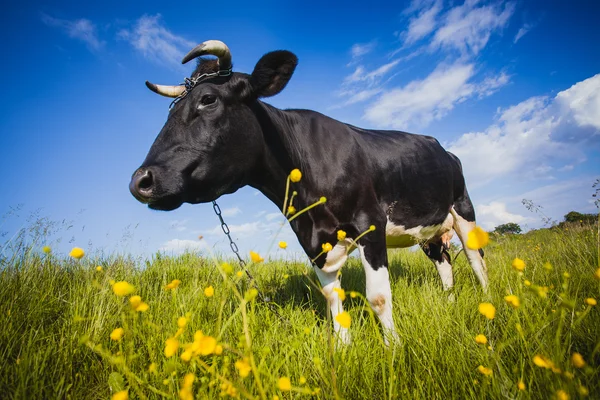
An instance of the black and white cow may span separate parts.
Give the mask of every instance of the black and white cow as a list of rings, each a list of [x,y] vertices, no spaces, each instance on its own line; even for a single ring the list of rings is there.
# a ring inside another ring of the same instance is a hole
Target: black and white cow
[[[456,231],[472,268],[484,289],[488,284],[483,254],[464,246],[468,234],[475,226],[474,208],[467,192],[460,162],[457,157],[445,150],[435,138],[396,131],[368,130],[349,125],[310,110],[281,110],[264,103],[259,99],[276,95],[285,88],[297,65],[297,57],[289,51],[275,51],[262,56],[251,75],[231,71],[231,53],[221,41],[207,41],[197,46],[183,59],[183,63],[207,54],[216,55],[218,59],[200,59],[196,69],[185,85],[167,86],[146,83],[151,90],[165,96],[176,98],[167,120],[142,165],[133,175],[130,185],[131,193],[141,202],[156,210],[173,210],[185,202],[194,204],[208,202],[248,185],[259,190],[281,209],[283,205],[287,177],[294,167],[301,170],[303,179],[292,188],[298,192],[294,205],[298,210],[325,196],[327,201],[289,223],[311,260],[321,252],[323,243],[337,243],[329,253],[316,259],[316,273],[322,284],[333,317],[344,310],[335,288],[341,287],[336,275],[347,259],[350,240],[374,225],[377,229],[360,238],[358,247],[366,275],[366,297],[383,325],[387,337],[395,335],[386,247],[404,247],[420,244],[438,269],[445,290],[453,286],[452,268],[445,249],[452,230]],[[346,343],[349,339],[348,332],[333,319],[338,337]],[[347,240],[337,241],[337,230],[347,231]]]

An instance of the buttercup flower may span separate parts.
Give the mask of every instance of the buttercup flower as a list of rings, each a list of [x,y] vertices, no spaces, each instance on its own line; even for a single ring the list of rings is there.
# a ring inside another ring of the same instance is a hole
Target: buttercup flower
[[[325,243],[323,244],[322,245],[322,249],[324,253],[327,253],[332,250],[333,247],[332,246],[330,243]]]
[[[263,262],[264,260],[264,258],[262,257],[257,253],[253,251],[250,251],[250,257],[252,261],[252,262],[257,263]]]
[[[534,356],[532,360],[535,365],[541,368],[549,369],[553,367],[554,365],[551,360],[550,360],[543,356],[538,354]]]
[[[557,400],[569,400],[570,398],[568,394],[563,390],[561,389],[556,392],[556,396]]]
[[[488,341],[485,335],[482,334],[478,334],[475,338],[476,343],[481,344],[487,344]]]
[[[290,391],[291,389],[291,382],[289,378],[287,377],[280,377],[277,383],[278,388],[282,391]]]
[[[490,303],[481,303],[478,308],[479,312],[487,318],[491,320],[494,319],[496,310],[494,306]]]
[[[349,313],[345,311],[342,311],[344,312],[338,314],[335,318],[336,321],[344,328],[349,328],[351,324],[351,317]]]
[[[173,338],[168,338],[165,342],[165,346],[164,353],[167,358],[171,357],[176,354],[177,351],[179,347],[179,342],[177,339]]]
[[[302,177],[302,174],[300,170],[298,169],[293,169],[290,174],[289,176],[291,181],[296,183],[300,181]]]
[[[181,281],[177,279],[175,279],[170,282],[170,283],[166,285],[165,289],[168,290],[173,290],[177,288],[181,283]]]
[[[286,249],[287,247],[287,242],[283,241],[280,241],[279,243],[279,247],[282,249]]]
[[[195,353],[200,354],[205,356],[214,353],[215,349],[216,349],[217,343],[216,339],[210,336],[203,336],[193,342],[196,344],[197,342],[197,349]]]
[[[523,381],[521,380],[519,380],[517,384],[517,387],[520,391],[524,391],[526,387]]]
[[[187,325],[188,319],[184,316],[180,317],[179,317],[177,321],[177,324],[179,328],[183,328]]]
[[[231,275],[233,272],[233,268],[230,264],[225,262],[225,263],[222,264],[221,267],[223,271],[226,275]]]
[[[294,206],[290,205],[287,210],[287,213],[290,215],[292,215],[296,213],[296,208]]]
[[[134,286],[125,281],[120,281],[115,283],[112,287],[113,291],[116,295],[121,297],[126,296],[133,293],[135,290]]]
[[[204,293],[206,297],[212,297],[214,294],[214,290],[213,286],[210,286],[204,289]]]
[[[485,367],[481,365],[478,367],[478,371],[482,374],[486,376],[490,376],[494,373],[493,372],[490,368]]]
[[[512,263],[512,267],[516,270],[520,272],[524,271],[525,267],[525,263],[522,259],[518,258],[515,258]]]
[[[47,254],[51,252],[51,248],[48,246],[44,246],[42,249],[43,252]]]
[[[85,254],[84,250],[78,247],[74,247],[68,255],[76,259],[81,259]]]
[[[129,399],[127,390],[123,390],[115,393],[111,396],[111,400],[127,400]]]
[[[595,279],[596,279],[600,280],[600,268],[599,268],[595,271],[594,275]]]
[[[517,308],[520,306],[520,302],[519,298],[515,295],[509,295],[504,297],[505,301],[512,307],[516,309]]]
[[[96,269],[96,271],[101,272],[103,271],[103,267],[101,266],[97,266]]]
[[[320,196],[319,202],[321,203],[325,203],[327,200],[327,198],[323,196],[321,198]]]
[[[370,225],[369,230],[370,231],[374,231],[376,230],[376,226],[374,225]]]
[[[585,303],[591,306],[595,306],[597,303],[596,299],[592,298],[586,298],[585,301]]]
[[[333,292],[334,291],[337,293],[340,300],[343,301],[346,299],[346,295],[344,289],[340,288],[333,288]]]
[[[488,233],[478,226],[477,225],[474,229],[469,232],[466,244],[468,248],[473,250],[477,250],[486,246],[489,241],[489,237]]]
[[[193,373],[187,373],[183,379],[183,381],[182,386],[179,392],[179,396],[180,400],[193,400],[194,398],[192,388],[195,377]]]
[[[122,338],[124,334],[124,329],[122,328],[117,328],[113,330],[110,335],[111,340],[116,341],[120,341]]]
[[[571,361],[574,367],[579,368],[583,368],[586,364],[586,363],[583,357],[580,353],[575,352],[575,353],[572,354]]]
[[[253,300],[257,297],[258,293],[258,290],[255,288],[251,288],[245,293],[244,298],[248,302]]]
[[[342,230],[338,230],[337,235],[338,242],[339,241],[343,241],[346,237],[346,232]]]
[[[244,378],[248,376],[251,371],[251,367],[249,363],[248,363],[246,359],[242,359],[244,360],[239,360],[234,363],[235,367],[241,377]]]
[[[140,312],[144,312],[147,311],[149,307],[147,303],[143,302],[140,296],[136,295],[137,296],[133,296],[129,299],[131,307],[136,311]]]
[[[237,271],[236,274],[237,277],[239,278],[243,277],[243,272],[241,271]]]

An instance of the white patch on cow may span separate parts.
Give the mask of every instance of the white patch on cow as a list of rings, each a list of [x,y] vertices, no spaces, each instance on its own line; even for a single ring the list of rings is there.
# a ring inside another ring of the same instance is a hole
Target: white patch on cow
[[[440,276],[442,283],[444,291],[451,289],[453,286],[453,277],[452,266],[444,257],[442,262],[434,261],[436,267]]]
[[[364,252],[364,246],[359,246],[360,254],[366,276],[366,296],[373,310],[379,318],[384,330],[384,337],[385,343],[389,345],[389,338],[396,340],[398,337],[394,324],[392,312],[392,296],[388,268],[382,266],[375,271],[366,259]]]
[[[331,273],[336,272],[343,266],[347,259],[349,254],[353,249],[351,245],[353,243],[348,239],[344,239],[346,240],[340,241],[334,246],[332,250],[327,253],[325,263],[322,269],[323,272]]]
[[[342,327],[336,320],[336,317],[339,313],[344,312],[342,302],[334,288],[341,288],[341,284],[338,278],[337,272],[326,272],[315,266],[314,269],[321,284],[323,293],[328,303],[334,326],[334,330],[339,341],[344,344],[350,344],[350,336],[347,329]]]
[[[426,242],[435,237],[440,237],[448,232],[452,229],[454,219],[450,213],[441,224],[425,227],[420,225],[412,228],[407,229],[402,225],[397,225],[388,219],[386,225],[386,243],[387,247],[409,247],[420,242]]]
[[[487,290],[488,283],[487,268],[485,263],[478,250],[469,249],[466,245],[468,237],[468,233],[475,228],[476,224],[477,223],[468,221],[456,213],[456,211],[452,207],[451,212],[454,218],[454,228],[463,246],[464,251],[471,266],[482,286],[484,290]]]

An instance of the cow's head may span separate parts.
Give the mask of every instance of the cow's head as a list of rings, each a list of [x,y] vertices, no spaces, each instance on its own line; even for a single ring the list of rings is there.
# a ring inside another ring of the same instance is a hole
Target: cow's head
[[[202,43],[190,51],[183,59],[183,63],[207,54],[219,57],[213,60],[200,59],[198,66],[185,85],[171,86],[156,85],[146,81],[148,88],[159,94],[176,99],[169,113],[168,119],[152,146],[143,164],[132,176],[130,190],[136,199],[154,209],[172,210],[184,203],[197,203],[211,201],[226,193],[231,193],[247,183],[247,178],[263,153],[264,143],[261,128],[253,111],[258,98],[273,96],[283,90],[293,73],[297,63],[297,56],[287,51],[277,51],[266,54],[258,61],[252,74],[231,73],[231,53],[223,42],[213,40]]]

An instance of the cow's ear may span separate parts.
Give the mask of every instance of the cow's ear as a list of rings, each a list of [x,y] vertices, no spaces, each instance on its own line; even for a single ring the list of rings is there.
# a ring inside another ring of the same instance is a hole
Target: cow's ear
[[[291,52],[283,50],[266,53],[257,63],[250,77],[250,81],[254,94],[258,97],[268,97],[276,95],[284,89],[291,77],[295,69],[299,59]]]

